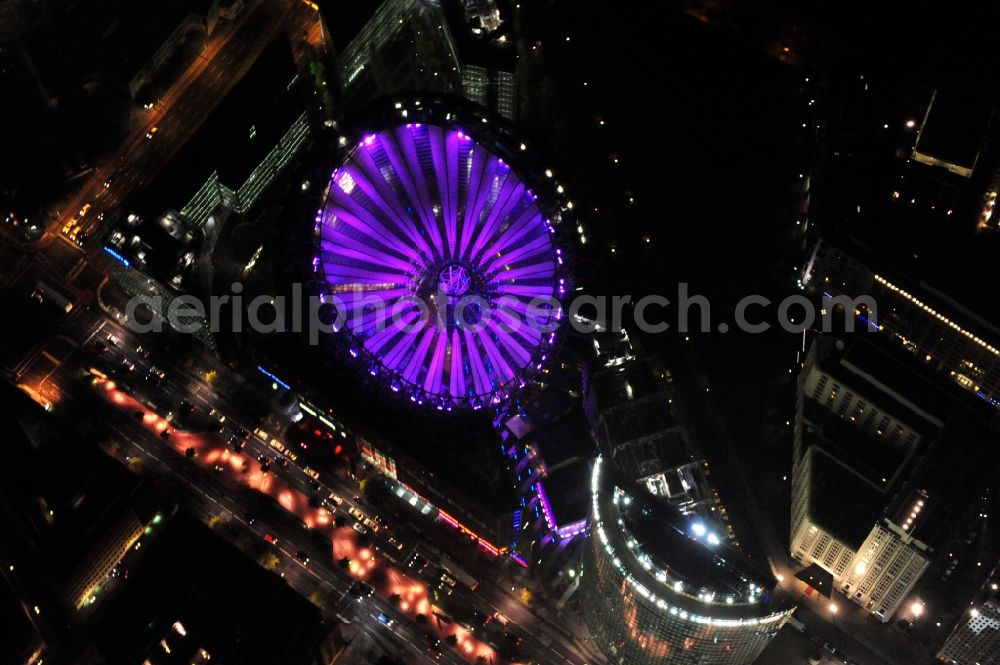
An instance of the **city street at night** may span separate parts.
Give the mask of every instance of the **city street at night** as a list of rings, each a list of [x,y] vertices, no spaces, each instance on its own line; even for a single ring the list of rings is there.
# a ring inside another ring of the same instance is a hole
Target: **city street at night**
[[[996,7],[808,5],[702,0],[616,6],[500,0],[180,0],[174,3],[10,0],[1,4],[0,286],[8,320],[0,351],[6,462],[0,466],[0,665],[461,665],[1000,665],[1000,308],[984,286],[1000,281],[999,58],[990,47]]]

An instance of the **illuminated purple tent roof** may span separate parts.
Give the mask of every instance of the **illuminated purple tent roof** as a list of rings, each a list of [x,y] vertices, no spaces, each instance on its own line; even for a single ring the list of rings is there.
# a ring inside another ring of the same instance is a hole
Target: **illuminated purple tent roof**
[[[540,209],[535,195],[504,160],[456,127],[411,123],[365,136],[332,174],[326,199],[315,224],[318,252],[313,265],[337,305],[354,346],[350,351],[392,390],[442,409],[478,407],[496,403],[518,388],[546,361],[563,313],[559,301],[566,291],[562,251],[554,244],[554,227]]]

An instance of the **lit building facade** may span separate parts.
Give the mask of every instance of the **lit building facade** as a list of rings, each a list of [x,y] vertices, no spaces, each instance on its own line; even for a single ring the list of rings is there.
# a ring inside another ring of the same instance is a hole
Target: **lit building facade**
[[[84,607],[103,583],[111,571],[143,534],[145,525],[131,508],[124,508],[82,560],[66,583],[66,594],[72,605],[78,609]]]
[[[937,655],[941,662],[957,665],[983,665],[1000,662],[1000,603],[995,599],[991,599],[971,610],[965,619],[949,637]]]
[[[901,528],[888,519],[874,526],[868,537],[855,554],[845,574],[841,574],[841,591],[854,602],[869,611],[882,612],[886,618],[893,615],[930,564],[927,545],[911,536]]]
[[[832,297],[868,295],[877,303],[877,327],[924,362],[949,376],[959,385],[994,406],[1000,407],[1000,330],[942,294],[927,289],[923,292],[897,278],[877,273],[855,257],[821,238],[814,247],[800,281],[803,286]]]
[[[349,97],[368,99],[390,93],[410,90],[454,92],[460,88],[460,65],[456,46],[439,2],[432,0],[385,0],[373,16],[340,53],[341,81]]]
[[[698,663],[704,665],[750,665],[794,612],[794,607],[777,607],[768,597],[774,581],[749,568],[741,555],[725,547],[701,522],[691,522],[662,498],[653,496],[602,458],[597,459],[591,481],[592,513],[591,535],[583,550],[580,608],[596,643],[612,663],[625,665]]]
[[[622,470],[654,495],[664,497],[683,514],[717,525],[734,545],[739,546],[718,492],[709,483],[709,464],[698,453],[689,439],[686,429],[673,412],[669,372],[658,359],[637,352],[625,332],[595,334],[594,345],[598,366],[584,373],[583,406],[600,449]]]
[[[471,64],[467,64],[462,67],[462,88],[463,96],[481,105],[492,109],[509,120],[515,120],[516,108],[516,73],[510,71]]]
[[[917,375],[909,376],[860,339],[846,349],[842,341],[819,336],[810,349],[798,381],[794,442],[790,553],[805,566],[816,564],[833,575],[833,587],[884,622],[893,616],[930,564],[931,554],[927,544],[915,536],[924,514],[927,497],[913,471],[945,423],[941,415],[934,411],[934,391],[923,390]]]

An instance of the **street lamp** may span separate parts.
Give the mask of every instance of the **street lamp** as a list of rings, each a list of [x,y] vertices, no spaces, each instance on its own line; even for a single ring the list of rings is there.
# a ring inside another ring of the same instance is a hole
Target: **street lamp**
[[[919,601],[914,601],[911,606],[911,612],[914,618],[919,618],[923,614],[924,608],[923,604]]]

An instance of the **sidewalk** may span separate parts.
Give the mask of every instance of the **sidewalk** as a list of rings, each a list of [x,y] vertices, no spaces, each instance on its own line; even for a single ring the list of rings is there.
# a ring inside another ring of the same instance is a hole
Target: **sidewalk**
[[[921,645],[895,629],[893,621],[883,624],[839,593],[834,593],[832,600],[814,593],[810,597],[804,594],[806,584],[794,578],[786,577],[780,588],[800,609],[796,614],[797,619],[807,611],[830,627],[868,650],[886,663],[901,665],[930,665],[936,662],[934,656]],[[833,642],[850,653],[850,649],[843,646],[842,638],[831,638]],[[832,603],[838,608],[835,614],[830,609]]]

